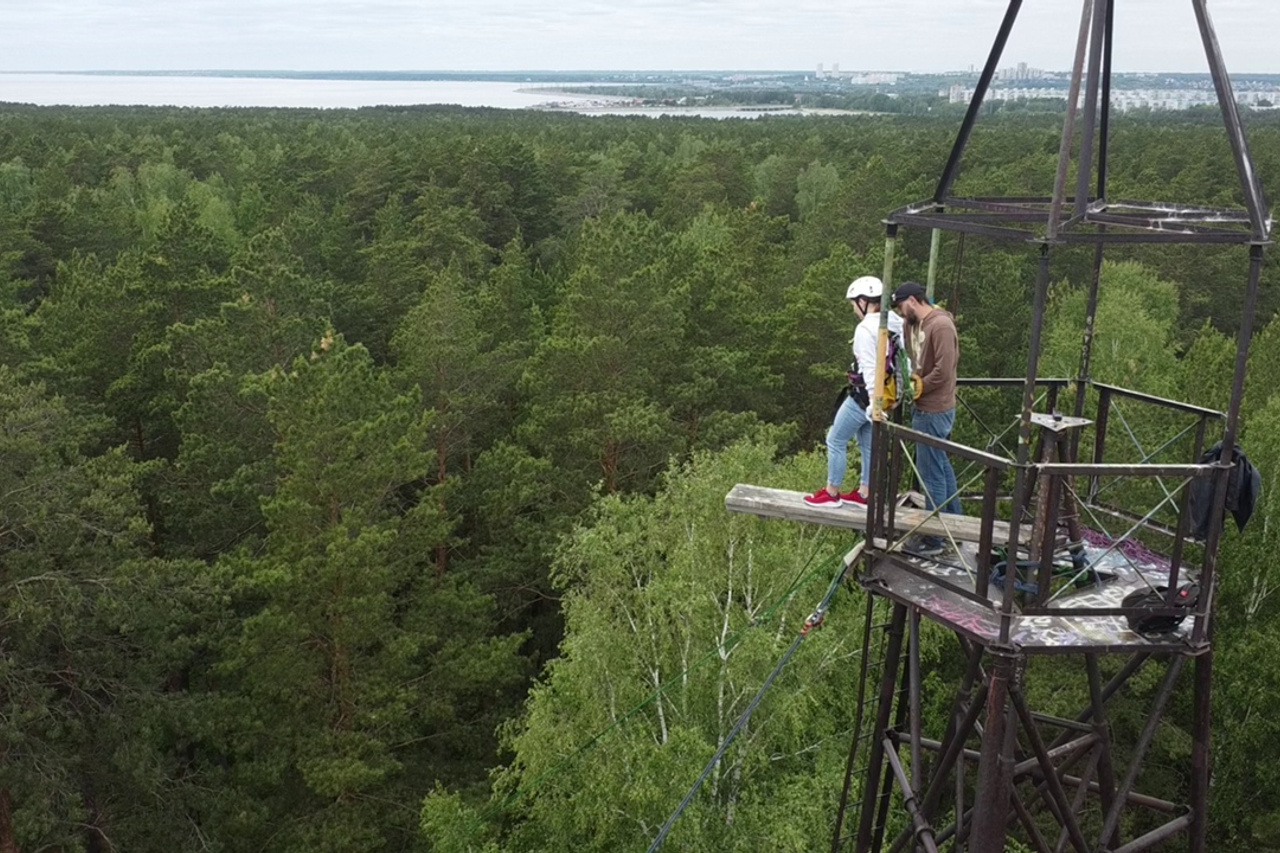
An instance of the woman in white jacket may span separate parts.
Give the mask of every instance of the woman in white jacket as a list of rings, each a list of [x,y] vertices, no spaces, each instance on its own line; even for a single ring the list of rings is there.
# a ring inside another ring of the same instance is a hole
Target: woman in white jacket
[[[874,394],[880,305],[884,285],[878,277],[864,276],[853,281],[847,288],[846,296],[859,318],[852,342],[853,359],[850,391],[838,408],[826,438],[828,461],[828,481],[825,487],[803,498],[806,503],[817,506],[866,505],[869,491],[872,426],[869,392]],[[860,487],[844,494],[840,490],[847,468],[847,450],[849,442],[856,437],[860,453]],[[903,331],[903,319],[895,313],[889,313],[888,325],[891,332],[900,336]]]

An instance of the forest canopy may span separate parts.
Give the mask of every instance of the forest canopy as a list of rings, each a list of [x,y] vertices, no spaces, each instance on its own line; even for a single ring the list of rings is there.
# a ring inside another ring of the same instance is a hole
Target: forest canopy
[[[842,297],[847,282],[882,268],[885,213],[931,194],[956,129],[955,117],[870,116],[709,121],[430,108],[353,110],[0,107],[0,768],[0,851],[511,851],[643,849],[787,646],[852,540],[835,533],[726,515],[722,496],[736,481],[808,490],[822,483],[821,441],[847,367],[853,320]],[[1243,422],[1243,444],[1265,475],[1261,521],[1224,541],[1216,678],[1212,849],[1280,849],[1280,717],[1266,712],[1280,688],[1274,525],[1280,468],[1280,333],[1276,268],[1267,258]],[[668,842],[667,850],[806,850],[828,836],[855,709],[851,694],[864,616],[861,593],[848,588]],[[1096,328],[1095,378],[1210,407],[1226,406],[1248,268],[1242,248],[1109,249]],[[1035,261],[1024,247],[946,236],[937,295],[959,319],[964,376],[1022,375]],[[1222,206],[1241,204],[1230,148],[1213,117],[1133,114],[1112,123],[1110,193]],[[1005,113],[979,123],[956,191],[986,195],[1048,194],[1059,144],[1056,116]],[[1055,260],[1043,372],[1075,376],[1091,252],[1064,250]],[[1148,787],[1176,803],[1185,800],[1186,707],[1158,734]],[[1280,187],[1280,117],[1249,116],[1250,139],[1264,187]],[[929,235],[903,237],[896,276],[924,280]],[[1124,719],[1136,726],[1153,685],[1142,682]],[[937,662],[957,652],[933,635],[926,653]]]

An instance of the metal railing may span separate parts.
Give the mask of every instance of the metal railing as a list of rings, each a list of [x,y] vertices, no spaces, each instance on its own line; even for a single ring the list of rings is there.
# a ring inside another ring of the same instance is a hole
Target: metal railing
[[[1078,413],[1091,401],[1092,422],[1082,420],[1070,431],[1037,430],[1036,449],[1020,467],[1013,449],[1024,416],[1020,404],[999,400],[1007,392],[1025,392],[1024,378],[960,379],[955,434],[965,439],[943,439],[911,429],[899,419],[876,422],[871,465],[873,489],[868,521],[869,559],[883,559],[995,611],[1012,612],[991,599],[993,582],[1018,586],[1019,615],[1063,614],[1054,604],[1082,581],[1101,558],[1118,553],[1148,587],[1165,587],[1165,607],[1071,607],[1072,616],[1188,615],[1174,604],[1180,581],[1185,579],[1188,548],[1197,546],[1189,531],[1192,485],[1209,480],[1210,495],[1225,487],[1228,466],[1201,461],[1210,425],[1224,420],[1223,412],[1104,383],[1059,379],[1035,380],[1035,409],[1048,415],[1068,401]],[[903,547],[910,536],[923,530],[938,531],[939,510],[957,495],[977,512],[945,528],[947,533],[963,523],[965,540],[978,542],[976,565],[961,561],[970,583],[951,583],[908,559]],[[928,496],[927,515],[906,529],[899,522],[899,496],[919,474],[914,469],[914,450],[923,444],[944,451],[952,459],[958,490],[955,496]],[[1132,549],[1160,555],[1156,573],[1148,563],[1140,572],[1128,553]],[[1091,558],[1084,556],[1084,536],[1104,551]],[[1197,638],[1205,608],[1197,606]],[[1153,546],[1151,533],[1164,540]]]

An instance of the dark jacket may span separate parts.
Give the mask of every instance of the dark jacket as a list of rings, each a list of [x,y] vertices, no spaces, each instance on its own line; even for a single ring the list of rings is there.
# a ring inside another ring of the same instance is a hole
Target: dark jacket
[[[1237,444],[1233,456],[1233,464],[1228,479],[1224,512],[1231,511],[1239,530],[1243,529],[1253,513],[1260,495],[1261,477],[1257,468],[1250,462]],[[1216,477],[1201,477],[1193,480],[1190,489],[1190,537],[1201,541],[1207,538],[1212,515],[1213,494]],[[1212,464],[1221,460],[1223,443],[1219,442],[1204,453],[1199,464]]]

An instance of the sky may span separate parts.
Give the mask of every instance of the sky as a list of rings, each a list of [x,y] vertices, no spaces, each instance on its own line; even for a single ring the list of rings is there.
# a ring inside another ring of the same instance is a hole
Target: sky
[[[1008,0],[472,0],[2,0],[4,44],[0,71],[157,70],[547,70],[807,70],[838,65],[841,70],[940,71],[982,68]],[[1116,0],[1116,71],[1207,71],[1190,0]],[[1229,72],[1280,72],[1280,0],[1207,0]],[[1083,0],[1025,0],[1002,63],[1065,71],[1071,64]]]

